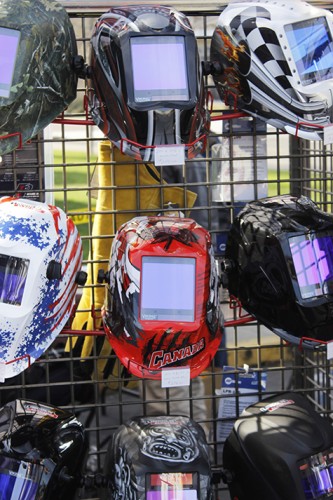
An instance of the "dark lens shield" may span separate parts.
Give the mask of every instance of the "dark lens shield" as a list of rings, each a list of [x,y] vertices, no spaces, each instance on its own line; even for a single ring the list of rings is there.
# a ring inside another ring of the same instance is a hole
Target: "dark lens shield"
[[[134,99],[136,103],[172,101],[188,101],[189,94],[187,68],[185,48],[185,38],[182,36],[144,36],[130,38],[133,74]]]
[[[148,474],[147,481],[146,500],[198,500],[197,477],[197,473],[173,473]]]
[[[289,238],[289,244],[291,251],[294,266],[297,280],[302,298],[307,299],[333,293],[333,235],[311,233]]]
[[[17,53],[20,37],[20,32],[16,30],[0,27],[0,97],[7,98],[10,96],[11,89],[13,77],[16,61]]]
[[[307,500],[329,498],[333,497],[333,447],[331,449],[314,455],[300,462],[299,463],[299,468],[301,475],[304,492]]]
[[[178,257],[146,256],[142,258],[141,287],[141,320],[162,320],[193,322],[195,318],[195,306],[196,262],[194,258]]]
[[[40,465],[22,461],[11,458],[10,457],[0,456],[0,491],[1,498],[8,500],[17,500],[21,499],[28,500],[34,500],[38,490],[40,479],[44,468]]]
[[[29,266],[29,260],[11,256],[0,254],[0,302],[15,305],[21,305]]]
[[[332,78],[333,52],[333,44],[330,30],[328,26],[326,17],[323,16],[318,18],[310,19],[291,24],[285,26],[286,33],[300,78],[304,85],[309,85],[313,83]]]

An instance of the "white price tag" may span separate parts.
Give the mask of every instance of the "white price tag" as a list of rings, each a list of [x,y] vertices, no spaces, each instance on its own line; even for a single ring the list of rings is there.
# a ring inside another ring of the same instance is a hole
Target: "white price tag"
[[[333,143],[333,125],[328,125],[324,127],[323,132],[324,130],[323,137],[323,141],[324,145],[328,145]]]
[[[161,387],[166,388],[186,386],[190,385],[190,367],[183,367],[181,368],[168,368],[162,369],[161,374],[162,375],[161,380]]]
[[[327,345],[327,358],[328,360],[333,358],[333,342],[328,342]]]
[[[0,383],[3,383],[5,381],[6,369],[6,364],[4,363],[0,363]]]
[[[154,162],[156,166],[162,166],[183,165],[185,162],[185,145],[167,145],[165,146],[156,146],[155,151],[154,149],[155,155]]]

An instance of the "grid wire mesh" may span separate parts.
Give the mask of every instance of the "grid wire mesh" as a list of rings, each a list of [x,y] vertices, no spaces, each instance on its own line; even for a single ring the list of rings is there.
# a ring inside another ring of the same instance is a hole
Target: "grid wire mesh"
[[[78,415],[84,424],[89,438],[89,451],[86,472],[102,471],[106,450],[111,434],[131,416],[160,412],[176,414],[185,411],[205,428],[212,453],[213,466],[222,467],[222,447],[228,430],[249,398],[260,399],[271,394],[292,390],[305,392],[319,413],[329,416],[331,412],[332,365],[325,352],[305,352],[286,344],[256,321],[226,327],[223,344],[211,366],[195,380],[186,391],[158,390],[158,400],[151,396],[150,381],[137,379],[124,373],[118,360],[112,351],[100,349],[105,340],[100,325],[100,307],[84,310],[95,326],[94,332],[65,330],[40,360],[36,361],[34,371],[23,372],[18,378],[0,386],[0,404],[17,397],[34,399],[66,408]],[[264,194],[271,196],[287,193],[310,196],[325,211],[332,212],[332,147],[299,140],[247,117],[229,120],[213,119],[205,156],[182,165],[175,173],[175,185],[198,193],[198,200],[189,214],[211,231],[218,264],[222,256],[230,223],[246,199],[255,199]],[[140,193],[150,188],[140,184],[140,163],[133,161],[131,166],[136,184],[117,186],[112,176],[109,185],[99,185],[98,174],[105,166],[114,174],[116,162],[112,155],[106,162],[99,157],[99,146],[104,140],[98,128],[88,121],[84,103],[85,83],[80,79],[77,99],[65,112],[60,122],[51,124],[43,133],[21,149],[4,156],[0,162],[1,195],[16,194],[25,188],[24,195],[58,205],[74,220],[82,237],[84,249],[84,268],[92,270],[92,283],[87,285],[91,290],[93,307],[95,296],[104,285],[97,283],[96,266],[107,267],[109,255],[95,255],[96,240],[112,241],[116,231],[118,217],[126,219],[152,211],[141,206]],[[266,375],[268,379],[249,395],[242,394],[238,388],[231,394],[221,391],[223,365],[231,366],[237,378],[247,367],[261,378]],[[209,60],[210,40],[220,12],[217,8],[208,12],[187,12],[198,39],[202,59]],[[92,12],[80,12],[79,8],[71,15],[78,43],[78,51],[88,62],[90,53],[89,40],[99,7]],[[136,207],[119,209],[115,202],[116,193],[135,189]],[[214,97],[214,117],[228,111],[218,97],[211,79],[207,77],[206,85]],[[231,325],[236,311],[230,308],[228,292],[221,289],[221,305],[226,319]],[[100,214],[111,221],[103,235],[94,232],[94,223]],[[106,210],[99,211],[97,201],[101,190],[113,201]],[[216,498],[229,498],[226,487],[221,481],[216,487]],[[89,356],[84,356],[78,347],[89,337],[90,346]],[[233,413],[225,417],[221,411],[223,401],[233,407]],[[78,493],[81,498],[92,498],[97,492],[84,489]],[[160,190],[162,202],[165,185],[160,181],[155,187]],[[70,120],[83,120],[81,125],[71,124]],[[109,369],[106,379],[102,370],[107,365]],[[81,289],[77,299],[79,313]],[[189,212],[184,200],[183,211]],[[166,210],[161,202],[160,211]]]

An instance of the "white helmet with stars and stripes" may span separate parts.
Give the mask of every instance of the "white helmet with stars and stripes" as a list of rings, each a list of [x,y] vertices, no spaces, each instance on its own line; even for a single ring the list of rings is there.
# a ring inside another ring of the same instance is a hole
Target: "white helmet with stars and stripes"
[[[81,271],[82,255],[82,245],[80,236],[72,220],[58,207],[37,201],[12,197],[1,197],[0,202],[0,380],[3,381],[20,373],[44,353],[64,327],[72,313],[77,286],[85,282],[85,273]]]

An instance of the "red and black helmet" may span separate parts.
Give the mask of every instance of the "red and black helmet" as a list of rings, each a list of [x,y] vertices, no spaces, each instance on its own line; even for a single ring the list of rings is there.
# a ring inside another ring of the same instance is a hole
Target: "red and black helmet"
[[[121,226],[117,233],[112,245],[106,299],[103,311],[104,326],[111,345],[120,360],[131,374],[144,378],[160,379],[163,368],[180,367],[190,367],[190,378],[195,377],[209,365],[220,344],[222,332],[221,328],[222,318],[218,297],[218,275],[209,233],[192,219],[165,216],[149,217],[144,216],[135,218]]]
[[[92,118],[105,135],[123,152],[140,160],[153,161],[155,146],[171,144],[184,145],[186,157],[191,158],[203,150],[209,127],[209,115],[205,108],[205,94],[196,38],[189,21],[185,15],[170,7],[155,5],[128,5],[118,8],[114,7],[100,17],[96,23],[91,39],[91,55],[87,93]]]

